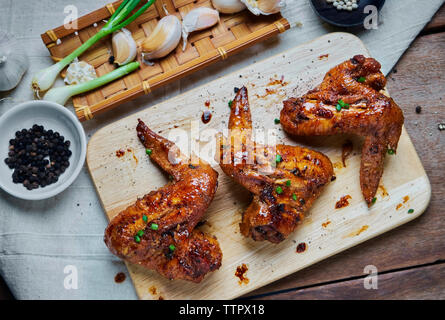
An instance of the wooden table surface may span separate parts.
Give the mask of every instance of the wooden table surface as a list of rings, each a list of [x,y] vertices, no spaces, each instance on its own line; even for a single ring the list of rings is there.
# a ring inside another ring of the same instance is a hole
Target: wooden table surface
[[[443,6],[434,18],[416,39],[389,75],[388,88],[392,96],[404,111],[406,128],[411,137],[428,175],[432,186],[432,196],[430,205],[421,217],[407,224],[376,238],[253,292],[248,296],[263,299],[445,299],[445,220],[442,216],[445,212],[445,160],[444,156],[445,140],[445,131],[439,131],[438,124],[445,121],[445,6]],[[379,273],[377,290],[364,288],[364,268],[368,265],[375,265]],[[0,299],[13,299],[12,295],[0,276]],[[423,109],[419,115],[415,110],[418,105]]]

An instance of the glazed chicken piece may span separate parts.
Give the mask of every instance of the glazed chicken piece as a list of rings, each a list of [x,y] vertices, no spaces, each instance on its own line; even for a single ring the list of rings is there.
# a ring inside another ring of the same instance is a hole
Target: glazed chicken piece
[[[228,137],[223,137],[220,133],[218,141],[219,147],[218,160],[223,171],[253,194],[253,201],[243,214],[240,229],[243,235],[257,241],[267,240],[273,243],[278,243],[284,240],[296,227],[302,221],[305,212],[309,209],[322,190],[322,187],[330,181],[333,174],[333,168],[329,159],[323,154],[304,148],[294,146],[282,145],[272,146],[255,143],[252,139],[252,125],[247,90],[244,86],[238,92],[232,105],[229,123],[230,132]]]
[[[155,270],[168,279],[182,279],[200,283],[206,274],[219,268],[221,264],[222,256],[218,241],[213,237],[195,229],[214,197],[218,184],[217,179],[219,174],[199,158],[193,164],[181,153],[175,144],[163,138],[152,131],[140,120],[137,129],[137,135],[146,148],[151,150],[151,158],[172,177],[172,181],[165,186],[144,196],[115,217],[106,228],[104,241],[112,253],[125,260],[144,267]]]
[[[285,131],[291,134],[300,136],[323,135],[331,135],[343,133],[360,135],[365,138],[363,146],[360,173],[360,179],[361,189],[368,206],[372,205],[383,171],[384,157],[387,151],[391,153],[395,153],[401,133],[404,120],[402,111],[392,99],[381,92],[386,84],[386,79],[380,70],[381,66],[375,59],[357,55],[351,59],[333,68],[326,74],[322,83],[316,88],[300,98],[292,98],[284,101],[284,107],[281,112],[280,121]]]

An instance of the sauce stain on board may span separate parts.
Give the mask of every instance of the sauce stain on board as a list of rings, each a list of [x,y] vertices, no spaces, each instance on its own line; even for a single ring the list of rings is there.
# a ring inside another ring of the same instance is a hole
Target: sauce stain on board
[[[408,195],[403,197],[403,202],[398,204],[397,203],[396,210],[399,210],[403,205],[404,204],[410,199]]]
[[[322,227],[325,228],[332,222],[329,220],[325,221],[327,222],[322,223]]]
[[[249,283],[249,279],[244,275],[247,273],[248,269],[247,265],[243,263],[242,265],[237,267],[235,274],[235,276],[239,278],[239,280],[238,282],[240,285],[245,284],[247,285]]]
[[[342,149],[342,157],[341,155],[343,167],[347,168],[346,167],[346,160],[351,154],[353,150],[353,145],[352,141],[348,140],[343,144]]]
[[[389,195],[389,194],[386,189],[383,185],[380,185],[379,184],[378,189],[381,193],[382,197],[385,197]]]
[[[120,158],[125,155],[125,150],[121,149],[120,149],[115,152],[116,156],[116,157]]]
[[[351,197],[350,195],[346,195],[344,196],[343,196],[337,201],[335,205],[335,209],[339,209],[345,207],[349,205],[349,201],[347,200],[351,199]]]
[[[157,293],[157,288],[155,286],[151,286],[149,289],[149,291],[152,295],[156,295]]]
[[[367,225],[362,226],[360,229],[359,229],[350,233],[343,238],[351,237],[354,237],[359,235],[363,232],[367,230],[370,227]]]
[[[298,244],[296,250],[297,253],[304,253],[302,252],[306,251],[307,247],[307,244],[304,242],[302,242]]]

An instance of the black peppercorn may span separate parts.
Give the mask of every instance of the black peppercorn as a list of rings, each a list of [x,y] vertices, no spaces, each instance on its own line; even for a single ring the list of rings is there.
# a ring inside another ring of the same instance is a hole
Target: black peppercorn
[[[15,138],[9,141],[8,156],[4,161],[9,168],[13,170],[12,179],[13,183],[21,183],[26,189],[31,190],[41,187],[45,187],[50,184],[57,182],[59,177],[69,166],[69,157],[73,154],[69,149],[71,143],[58,133],[51,130],[46,131],[42,125],[34,124],[29,130],[25,129],[15,132]]]

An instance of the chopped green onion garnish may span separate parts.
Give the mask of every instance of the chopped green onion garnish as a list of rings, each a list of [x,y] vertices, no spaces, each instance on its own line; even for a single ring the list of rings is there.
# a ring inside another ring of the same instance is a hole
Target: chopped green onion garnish
[[[389,155],[391,155],[395,154],[395,151],[392,149],[388,149],[388,151],[387,151]]]
[[[341,99],[338,100],[337,108],[339,104],[341,108],[345,108],[348,109],[350,105],[346,103]]]
[[[141,240],[139,236],[137,235],[135,235],[134,238],[135,242],[139,243]]]
[[[174,252],[176,248],[175,245],[171,244],[170,246],[169,244],[169,250],[173,252],[173,250]]]
[[[367,80],[366,79],[365,77],[359,77],[357,80],[358,82],[363,83]]]
[[[145,215],[143,215],[142,218],[144,222],[147,222],[148,221],[148,217]]]
[[[279,194],[280,194],[284,191],[283,190],[279,185],[276,189],[276,193]]]
[[[276,118],[277,119],[274,119],[275,124],[280,124],[280,119]]]
[[[410,214],[414,212],[414,209],[409,209],[408,212]]]
[[[278,163],[282,161],[282,156],[278,154],[277,156],[276,154],[276,162]]]
[[[341,111],[342,108],[340,104],[337,104],[336,106],[336,110],[339,111]]]
[[[158,230],[159,227],[158,224],[152,223],[150,227],[152,230]]]
[[[295,201],[297,201],[297,196],[294,192],[294,194],[292,194],[292,199]]]
[[[287,180],[286,182],[286,186],[289,187],[291,186],[291,180]]]
[[[231,108],[233,104],[233,100],[229,100],[228,105],[230,108]]]
[[[376,201],[377,199],[375,196],[372,200],[373,205]]]
[[[144,231],[143,230],[139,230],[137,233],[138,236],[141,237],[144,235]]]
[[[152,153],[152,149],[146,149],[146,154],[150,156]]]

